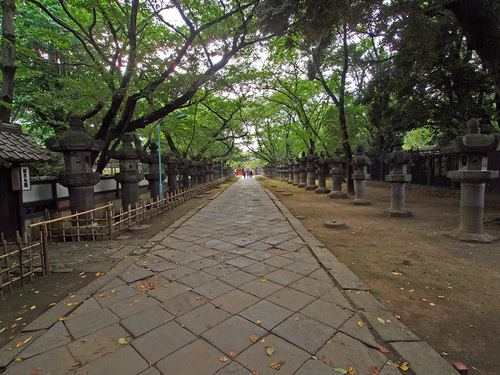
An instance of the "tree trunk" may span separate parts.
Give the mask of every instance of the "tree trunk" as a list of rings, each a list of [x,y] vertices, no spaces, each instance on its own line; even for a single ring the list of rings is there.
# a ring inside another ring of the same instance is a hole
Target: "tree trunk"
[[[467,39],[468,48],[476,51],[493,80],[497,95],[500,95],[500,22],[491,8],[485,0],[459,0],[448,3],[445,7],[453,13],[464,33]]]
[[[15,33],[14,26],[15,0],[2,0],[2,12],[3,16],[2,23],[2,42],[1,46],[2,54],[2,59],[0,63],[0,67],[3,75],[2,86],[0,93],[0,118],[2,122],[10,123],[11,119],[11,105],[13,102],[14,80],[16,70],[15,55]]]

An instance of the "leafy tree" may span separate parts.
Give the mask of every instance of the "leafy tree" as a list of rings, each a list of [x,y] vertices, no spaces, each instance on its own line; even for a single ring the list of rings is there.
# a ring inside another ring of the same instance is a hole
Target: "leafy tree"
[[[0,65],[2,73],[2,84],[0,94],[0,121],[10,123],[11,119],[11,109],[13,101],[14,79],[17,67],[15,61],[15,49],[16,39],[14,27],[15,0],[4,0],[2,3],[2,38],[1,49],[2,57]]]
[[[56,25],[63,36],[55,40],[56,46],[61,47],[67,40],[78,41],[80,48],[67,54],[68,64],[73,66],[75,73],[69,86],[65,80],[61,79],[68,100],[81,96],[94,98],[94,102],[101,101],[106,104],[100,116],[93,121],[95,138],[104,140],[105,146],[99,157],[97,168],[101,171],[109,160],[108,151],[116,148],[123,133],[143,128],[189,104],[199,89],[213,80],[236,54],[263,39],[262,34],[257,33],[254,26],[254,14],[258,0],[252,0],[242,3],[230,0],[221,2],[203,2],[194,0],[141,2],[137,0],[126,2],[103,2],[91,0],[76,1],[52,0],[26,0],[27,5],[35,6],[52,20],[48,30]],[[168,11],[177,13],[180,22],[171,21],[165,17]],[[70,110],[80,110],[76,99]],[[46,54],[42,63],[51,64]],[[88,79],[93,81],[91,85],[84,86]]]
[[[404,136],[406,132],[425,126],[430,129],[435,138],[450,138],[462,132],[466,123],[472,117],[480,118],[486,131],[491,131],[498,120],[498,112],[495,108],[493,85],[489,76],[480,66],[478,59],[466,46],[464,35],[460,32],[450,14],[443,14],[438,17],[430,18],[418,7],[405,4],[405,11],[397,7],[399,16],[392,24],[386,35],[396,37],[385,40],[391,48],[392,58],[387,62],[377,65],[373,71],[373,80],[368,84],[363,103],[371,103],[369,115],[372,126],[373,146],[375,152],[382,153],[389,151],[395,138]]]

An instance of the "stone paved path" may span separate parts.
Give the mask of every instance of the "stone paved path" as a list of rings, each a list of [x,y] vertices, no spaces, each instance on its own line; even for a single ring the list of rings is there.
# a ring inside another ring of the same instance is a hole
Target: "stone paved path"
[[[59,303],[25,328],[24,334],[0,350],[0,366],[7,367],[4,375],[33,374],[88,374],[151,375],[155,374],[200,375],[259,374],[334,375],[346,373],[351,365],[358,375],[370,374],[370,367],[375,367],[384,375],[401,374],[457,374],[448,363],[396,319],[369,293],[369,289],[304,228],[272,194],[266,191],[252,178],[240,180],[205,206],[191,212],[170,227],[151,238],[144,246],[148,251],[141,255],[128,256],[110,271],[74,295]],[[394,365],[409,362],[410,370],[402,372]],[[379,345],[391,351],[384,355]]]

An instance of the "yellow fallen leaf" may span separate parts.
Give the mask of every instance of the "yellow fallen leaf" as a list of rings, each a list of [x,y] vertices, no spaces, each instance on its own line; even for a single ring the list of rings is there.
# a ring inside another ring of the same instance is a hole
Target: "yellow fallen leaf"
[[[259,337],[254,333],[250,335],[250,339],[254,344],[257,340],[258,342]]]
[[[430,303],[430,306],[435,306],[435,303]]]
[[[438,296],[438,298],[442,299],[446,298],[443,296]]]
[[[228,358],[226,357],[221,357],[220,360],[222,362],[227,362],[228,360]]]
[[[138,299],[137,297],[136,300],[135,298],[133,302],[135,303],[139,303],[140,301],[139,297]]]
[[[400,367],[400,369],[404,371],[408,371],[410,367],[409,368],[409,364],[408,362],[404,362]]]
[[[30,307],[30,310],[33,310],[37,307],[34,305]]]
[[[23,360],[21,358],[17,358],[13,361],[16,362],[20,362]]]
[[[261,324],[263,322],[261,320],[257,320],[256,322],[257,324]]]
[[[358,327],[359,325],[361,328],[364,327],[364,323],[362,321],[358,321],[357,325],[358,323]]]
[[[232,358],[235,358],[237,355],[236,351],[230,351],[229,354]]]

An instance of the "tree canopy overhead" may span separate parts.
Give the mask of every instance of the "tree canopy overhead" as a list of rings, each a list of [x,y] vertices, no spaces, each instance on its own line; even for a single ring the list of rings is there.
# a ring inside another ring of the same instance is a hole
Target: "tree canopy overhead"
[[[470,117],[479,117],[485,131],[498,131],[498,80],[499,4],[492,0],[379,1],[301,0],[223,0],[219,1],[181,0],[129,0],[120,2],[89,0],[21,0],[16,10],[16,82],[13,105],[5,95],[3,108],[12,111],[12,117],[32,124],[31,132],[42,139],[65,132],[69,112],[85,113],[101,102],[103,109],[88,122],[86,131],[105,142],[104,150],[96,157],[98,171],[109,161],[108,151],[115,149],[124,133],[137,130],[145,139],[159,120],[186,112],[188,119],[162,124],[161,135],[173,154],[192,157],[228,157],[243,145],[263,160],[274,162],[290,158],[312,147],[330,154],[340,145],[348,159],[357,143],[374,153],[387,152],[394,137],[423,128],[435,138],[452,137],[461,132]],[[4,64],[2,88],[8,88],[9,70]],[[468,20],[464,15],[465,10],[472,13]],[[5,12],[10,1],[2,3]]]

